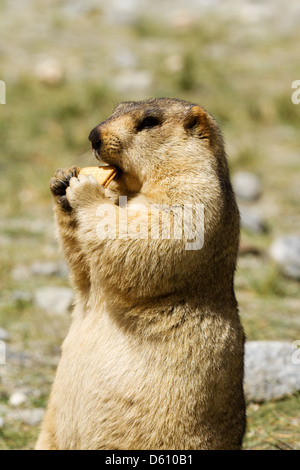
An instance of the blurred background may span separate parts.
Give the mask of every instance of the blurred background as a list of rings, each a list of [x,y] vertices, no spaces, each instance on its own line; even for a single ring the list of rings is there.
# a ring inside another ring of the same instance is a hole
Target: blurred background
[[[56,242],[48,181],[58,167],[96,165],[87,137],[91,129],[108,116],[120,101],[164,96],[181,98],[203,105],[219,122],[224,134],[232,178],[241,212],[242,226],[240,253],[236,279],[236,293],[248,341],[273,341],[291,344],[300,338],[300,220],[299,213],[300,191],[300,105],[292,103],[292,83],[300,78],[299,61],[300,35],[300,6],[299,1],[255,0],[159,0],[0,0],[0,79],[6,83],[6,104],[0,104],[0,208],[0,341],[5,354],[0,362],[0,449],[33,449],[59,358],[61,344],[69,325],[73,294],[68,281],[67,270]],[[251,449],[299,449],[300,364],[292,379],[299,384],[279,395],[252,397],[248,401],[248,427],[244,447]]]

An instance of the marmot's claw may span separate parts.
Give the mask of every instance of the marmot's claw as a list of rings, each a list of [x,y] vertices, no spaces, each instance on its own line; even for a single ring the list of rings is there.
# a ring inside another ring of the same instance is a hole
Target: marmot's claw
[[[50,189],[53,194],[53,195],[58,196],[64,195],[67,187],[68,185],[66,181],[57,179],[58,178],[53,177],[50,181]]]
[[[55,175],[50,181],[50,189],[54,196],[63,196],[66,194],[66,190],[69,185],[69,182],[72,177],[77,177],[79,173],[80,169],[77,167],[73,167],[69,169],[58,169],[55,174]]]

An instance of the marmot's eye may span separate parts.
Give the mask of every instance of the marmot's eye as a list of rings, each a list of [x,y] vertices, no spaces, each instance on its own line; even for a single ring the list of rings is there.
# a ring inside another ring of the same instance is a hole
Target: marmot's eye
[[[160,124],[160,120],[157,118],[153,116],[149,116],[149,117],[144,118],[140,123],[137,128],[138,132],[139,131],[146,129],[149,129],[154,127]]]

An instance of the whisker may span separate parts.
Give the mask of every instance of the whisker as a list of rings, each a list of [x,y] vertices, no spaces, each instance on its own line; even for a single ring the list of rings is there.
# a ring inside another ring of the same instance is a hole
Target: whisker
[[[78,154],[77,155],[78,157],[87,156],[88,153],[89,155],[92,151],[91,147],[89,147],[89,148]]]
[[[86,160],[89,160],[89,163],[95,163],[95,157],[91,148],[90,146],[88,149],[78,154],[77,155],[78,158],[83,161],[84,160],[86,165]]]

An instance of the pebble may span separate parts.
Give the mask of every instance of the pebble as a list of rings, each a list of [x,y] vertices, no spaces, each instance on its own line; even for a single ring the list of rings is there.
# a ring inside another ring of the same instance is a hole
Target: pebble
[[[25,394],[17,391],[18,392],[14,392],[9,398],[9,401],[10,405],[14,407],[18,407],[26,402],[27,398]]]
[[[71,288],[63,287],[49,286],[51,287],[43,287],[36,290],[34,294],[34,301],[37,306],[47,312],[59,315],[65,314],[72,306],[74,298],[74,294]]]
[[[11,276],[13,280],[18,281],[23,281],[29,279],[31,274],[30,269],[29,267],[21,264],[17,265],[12,269]]]
[[[45,412],[45,410],[40,408],[34,408],[32,409],[26,409],[10,410],[6,413],[5,420],[8,422],[15,421],[19,421],[25,424],[27,424],[31,426],[35,426],[39,424],[42,420]]]
[[[23,281],[28,279],[32,276],[58,277],[65,278],[68,276],[68,268],[66,264],[61,262],[62,263],[47,261],[36,261],[30,265],[26,265],[20,264],[16,265],[12,270],[11,274],[12,278],[16,281]]]
[[[53,262],[49,261],[47,262],[43,262],[37,261],[31,264],[31,273],[36,276],[42,276],[49,277],[53,276],[62,277],[67,277],[68,273],[68,269],[66,265],[61,263]]]
[[[54,85],[58,84],[63,81],[64,75],[63,70],[61,65],[59,61],[52,57],[47,56],[40,59],[36,65],[34,71],[35,75],[39,81],[47,85]]]
[[[233,175],[232,181],[233,187],[237,197],[242,200],[249,201],[253,201],[259,198],[261,194],[262,190],[261,184],[259,178],[254,174],[250,172],[243,171],[239,171]]]
[[[146,70],[133,70],[127,69],[129,70],[125,70],[114,77],[113,82],[114,87],[120,92],[125,93],[133,92],[138,93],[146,93],[152,83],[152,77],[150,73]]]
[[[30,292],[26,291],[18,290],[14,290],[12,293],[12,300],[18,302],[22,302],[26,303],[31,301],[32,299],[32,295]]]
[[[256,211],[258,210],[251,209],[247,207],[247,208],[241,205],[239,205],[240,219],[241,223],[241,227],[251,232],[256,233],[263,233],[267,231],[267,227],[265,222],[261,215]]]
[[[300,280],[300,235],[286,235],[288,236],[279,237],[275,239],[270,248],[270,254],[271,258],[275,261],[282,271],[286,276]]]
[[[192,27],[195,23],[195,16],[191,13],[186,10],[182,9],[184,10],[175,10],[170,16],[170,23],[174,28],[178,29],[187,30]]]
[[[102,2],[102,9],[104,13],[105,19],[109,24],[124,25],[131,25],[137,20],[138,10],[138,0],[112,0],[109,2]]]
[[[10,336],[8,332],[4,329],[0,327],[0,340],[2,341],[6,341],[8,340]]]
[[[136,55],[129,49],[123,46],[119,46],[119,47],[112,56],[112,61],[116,67],[120,68],[121,69],[133,68],[137,66],[138,62]]]
[[[183,58],[181,55],[177,54],[172,54],[167,57],[166,58],[164,62],[164,67],[165,65],[166,69],[173,73],[176,73],[181,72],[184,66],[184,63]]]
[[[287,342],[275,341],[248,341],[245,347],[245,376],[244,387],[247,400],[257,403],[275,399],[279,399],[300,390],[300,352],[295,344]]]

